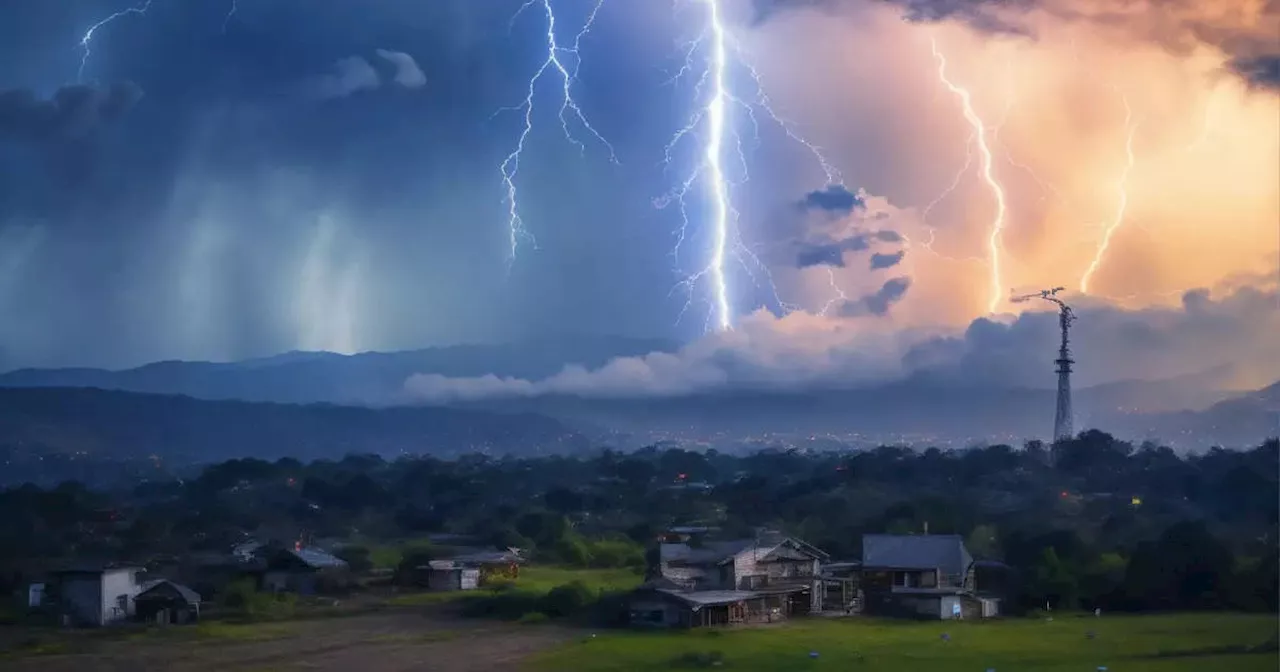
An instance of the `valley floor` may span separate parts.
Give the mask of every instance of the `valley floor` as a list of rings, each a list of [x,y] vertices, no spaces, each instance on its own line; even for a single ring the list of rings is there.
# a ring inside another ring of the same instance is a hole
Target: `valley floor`
[[[1277,617],[1211,613],[1158,616],[1060,616],[1053,621],[1025,619],[979,623],[907,623],[854,618],[808,620],[761,628],[675,632],[588,631],[550,625],[531,625],[458,618],[436,609],[405,610],[291,622],[240,625],[212,622],[125,635],[63,634],[24,656],[5,659],[0,666],[10,672],[135,671],[293,670],[391,672],[426,669],[443,672],[520,670],[633,671],[697,668],[741,670],[795,670],[816,669],[908,672],[942,670],[1005,670],[1056,672],[1107,669],[1117,672],[1173,672],[1197,670],[1275,671]]]

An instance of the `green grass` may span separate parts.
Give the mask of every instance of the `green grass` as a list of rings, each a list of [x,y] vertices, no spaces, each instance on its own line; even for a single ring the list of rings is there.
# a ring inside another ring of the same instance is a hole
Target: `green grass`
[[[581,581],[592,591],[623,591],[633,589],[641,583],[641,575],[630,569],[579,569],[549,566],[521,567],[518,580],[505,582],[511,584],[514,589],[528,594],[544,594],[556,587],[576,580]],[[393,606],[427,606],[463,600],[473,596],[492,594],[497,584],[474,591],[427,592],[408,593],[391,598],[388,603]]]
[[[519,589],[540,592],[548,592],[554,587],[575,581],[582,581],[589,589],[612,591],[628,590],[638,587],[642,581],[642,576],[633,570],[625,568],[617,569],[581,569],[547,566],[521,567],[519,579],[514,583]]]
[[[1230,614],[1185,614],[1165,616],[1105,616],[1101,618],[1059,618],[1052,622],[1027,619],[980,623],[898,622],[855,618],[800,620],[780,626],[723,630],[603,633],[540,655],[533,660],[534,670],[617,671],[669,670],[699,666],[678,661],[681,656],[719,652],[724,660],[715,670],[853,670],[871,672],[908,672],[941,670],[1091,672],[1104,665],[1112,672],[1162,672],[1228,670],[1235,672],[1276,671],[1276,652],[1222,654],[1227,649],[1261,645],[1276,636],[1277,617]],[[818,659],[809,658],[809,651],[818,651]],[[950,641],[941,640],[942,633],[949,633]],[[1096,639],[1085,636],[1092,629]]]

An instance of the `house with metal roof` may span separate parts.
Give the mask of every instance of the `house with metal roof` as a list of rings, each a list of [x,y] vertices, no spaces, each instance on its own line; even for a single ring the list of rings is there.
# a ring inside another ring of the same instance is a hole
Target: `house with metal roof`
[[[135,598],[135,609],[138,620],[162,624],[182,624],[195,622],[199,619],[201,596],[188,587],[168,580],[161,579],[144,582],[141,590]]]
[[[348,563],[325,551],[316,548],[296,546],[292,548],[281,548],[267,553],[263,556],[265,567],[261,581],[262,590],[273,592],[292,592],[305,595],[314,593],[326,582],[334,584],[346,582],[350,579]]]
[[[996,597],[980,595],[975,580],[975,562],[959,535],[892,535],[870,534],[862,537],[861,588],[865,596],[865,609],[868,614],[937,619],[982,618],[996,616],[999,609],[999,601]]]
[[[783,620],[790,617],[822,611],[825,583],[821,579],[821,563],[829,558],[826,553],[798,539],[775,534],[763,534],[753,538],[697,543],[663,543],[659,545],[657,561],[649,570],[649,580],[631,595],[629,611],[635,625],[689,627]]]

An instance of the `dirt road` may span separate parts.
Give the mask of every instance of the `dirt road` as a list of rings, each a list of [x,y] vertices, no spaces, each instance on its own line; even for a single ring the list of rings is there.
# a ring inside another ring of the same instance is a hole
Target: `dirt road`
[[[530,654],[573,638],[574,632],[562,628],[460,620],[415,613],[386,613],[266,625],[255,631],[245,631],[254,626],[238,626],[236,631],[222,634],[213,628],[207,635],[197,637],[175,630],[158,636],[96,642],[81,653],[38,656],[3,662],[2,667],[13,672],[54,672],[163,670],[177,672],[241,670],[288,670],[382,672],[416,671],[455,672],[517,670]]]

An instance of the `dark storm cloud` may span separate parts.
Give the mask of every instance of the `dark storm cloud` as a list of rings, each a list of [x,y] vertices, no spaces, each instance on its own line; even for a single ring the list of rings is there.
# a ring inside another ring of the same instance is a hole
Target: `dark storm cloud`
[[[865,207],[865,203],[855,194],[842,186],[832,185],[825,189],[808,193],[799,205],[808,210],[820,210],[835,213],[848,213],[857,208]]]
[[[910,280],[906,277],[899,277],[888,280],[876,291],[862,297],[843,302],[837,306],[837,314],[842,317],[882,316],[887,315],[891,307],[904,297],[910,285]]]
[[[799,243],[795,264],[797,268],[806,268],[814,266],[826,265],[836,267],[845,267],[844,253],[848,251],[858,252],[868,250],[873,242],[893,243],[902,241],[901,235],[891,230],[877,230],[875,231],[858,233],[833,242],[823,243]],[[891,267],[902,259],[900,252],[895,260],[882,266],[877,266],[876,257],[891,257],[895,255],[873,254],[872,269]]]
[[[1248,58],[1237,58],[1232,60],[1229,65],[1232,70],[1242,77],[1254,87],[1280,90],[1280,53]]]
[[[845,267],[843,257],[844,251],[863,251],[869,247],[868,236],[864,235],[859,235],[833,243],[802,245],[796,256],[796,267],[801,268],[806,268],[814,266],[825,265],[836,267]]]
[[[0,136],[39,142],[54,142],[64,140],[77,140],[90,137],[105,125],[119,121],[143,96],[141,88],[131,82],[119,82],[104,88],[90,85],[73,85],[59,88],[50,99],[40,99],[29,89],[13,89],[0,92]]]
[[[875,253],[871,255],[870,266],[871,270],[878,270],[893,267],[902,261],[906,252],[901,250],[895,253]]]

